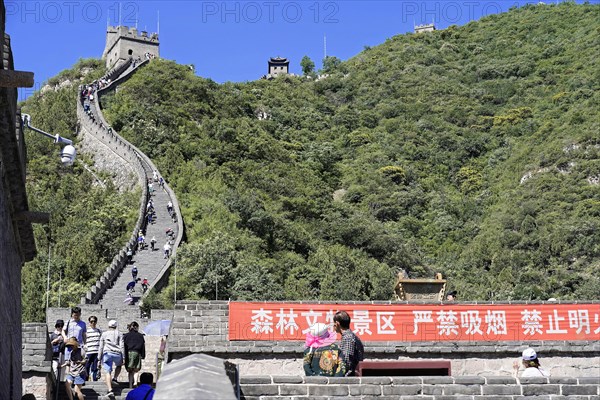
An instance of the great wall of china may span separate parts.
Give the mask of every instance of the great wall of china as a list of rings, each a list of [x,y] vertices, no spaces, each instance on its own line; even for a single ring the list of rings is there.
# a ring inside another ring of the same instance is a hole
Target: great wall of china
[[[366,360],[375,362],[388,361],[443,361],[451,364],[452,376],[369,376],[344,378],[304,377],[302,369],[303,342],[293,339],[267,340],[232,337],[232,303],[224,301],[179,301],[173,310],[152,310],[149,316],[141,316],[137,305],[124,305],[123,300],[131,266],[126,263],[126,249],[135,245],[137,231],[147,228],[147,237],[163,238],[166,227],[175,229],[174,254],[182,239],[184,226],[176,196],[168,185],[151,196],[146,183],[156,168],[149,158],[107,126],[99,106],[101,96],[124,82],[149,61],[133,66],[130,59],[109,72],[110,85],[100,90],[88,116],[81,101],[76,104],[83,147],[97,156],[96,165],[111,170],[125,181],[133,176],[141,189],[138,220],[131,236],[102,276],[81,300],[83,321],[93,314],[98,317],[99,327],[106,328],[109,319],[117,319],[121,330],[131,321],[138,321],[143,328],[151,320],[168,319],[172,321],[167,344],[166,366],[157,384],[155,399],[244,399],[248,400],[285,399],[392,399],[435,400],[490,399],[495,400],[531,398],[541,399],[600,400],[600,340],[441,341],[429,340],[407,342],[399,340],[365,341]],[[70,315],[68,308],[49,308],[46,324],[23,324],[23,392],[34,392],[41,398],[52,398],[54,381],[50,370],[48,334],[55,320]],[[524,347],[537,346],[543,355],[544,367],[552,371],[552,377],[520,379],[511,376],[512,361]],[[147,275],[153,287],[160,288],[165,285],[173,257],[165,261],[161,251],[137,251],[133,257],[142,277]],[[291,305],[309,307],[322,305],[333,308],[414,306],[408,302],[347,302],[325,303],[316,302],[260,303],[259,307],[282,308]],[[156,374],[159,337],[147,337],[148,354],[143,369]],[[104,383],[89,382],[85,389],[86,400],[106,399]],[[145,207],[149,198],[153,198],[158,217],[155,224],[145,227]],[[553,307],[544,302],[518,302],[504,304],[514,306]],[[171,200],[178,216],[174,223],[166,214],[166,203]],[[447,305],[436,302],[418,303],[436,310]],[[115,399],[124,399],[128,390],[121,384]],[[578,302],[557,302],[560,306],[577,308]],[[488,303],[463,303],[464,306],[500,306]],[[588,327],[592,330],[600,327],[591,317]],[[585,302],[598,310],[600,302]],[[240,330],[246,332],[250,330],[247,325]]]

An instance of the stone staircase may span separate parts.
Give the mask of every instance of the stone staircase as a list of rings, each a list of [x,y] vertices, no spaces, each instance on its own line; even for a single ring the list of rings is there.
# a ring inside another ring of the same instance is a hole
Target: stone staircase
[[[146,202],[150,198],[154,204],[155,217],[151,223],[146,223],[146,215],[143,215],[143,222],[139,223],[133,233],[134,242],[139,230],[145,230],[146,246],[142,248],[137,246],[131,246],[131,239],[128,245],[134,252],[131,263],[120,264],[113,271],[108,280],[104,275],[104,285],[98,293],[97,300],[91,300],[108,311],[109,317],[121,315],[121,311],[134,309],[138,305],[143,294],[141,282],[136,285],[131,305],[124,302],[127,294],[126,287],[133,278],[131,273],[133,266],[137,267],[138,273],[137,277],[142,279],[147,278],[151,287],[159,283],[169,266],[170,261],[163,256],[163,247],[169,240],[174,254],[181,239],[183,222],[179,214],[179,209],[177,200],[173,192],[166,184],[165,188],[159,187],[158,182],[153,182],[153,191],[148,190],[148,197],[143,199],[141,214],[145,208]],[[115,89],[115,86],[123,82],[137,70],[147,63],[136,64],[128,62],[126,68],[121,68],[119,75],[113,74],[110,86],[97,91],[95,100],[87,103],[90,107],[89,115],[83,114],[80,118],[82,126],[93,136],[101,136],[105,143],[111,144],[117,142],[121,147],[117,146],[116,155],[125,158],[130,164],[135,164],[134,169],[141,167],[143,170],[139,179],[152,180],[154,172],[158,172],[152,162],[144,154],[108,128],[109,126],[103,116],[100,106],[102,94]],[[173,218],[167,211],[167,204],[170,200],[173,204],[177,216]],[[151,249],[150,242],[153,237],[156,238],[155,249]],[[168,229],[173,230],[173,235],[169,237],[165,234]],[[145,185],[145,181],[140,184]]]
[[[131,271],[134,265],[138,268],[138,278],[147,278],[151,287],[161,281],[169,265],[170,260],[164,258],[163,247],[169,239],[174,252],[181,239],[183,223],[179,215],[172,219],[167,210],[167,202],[173,201],[175,212],[179,213],[179,206],[172,190],[159,187],[158,182],[153,182],[153,191],[148,194],[154,205],[155,217],[152,223],[145,223],[140,226],[147,231],[145,235],[147,246],[143,248],[135,248],[131,263],[126,265],[107,282],[105,277],[104,290],[96,304],[81,304],[83,321],[87,322],[89,315],[95,315],[98,319],[98,327],[105,331],[110,318],[118,321],[118,328],[121,332],[126,333],[126,324],[132,321],[137,321],[142,329],[152,319],[171,319],[172,311],[160,310],[156,313],[152,312],[152,316],[141,316],[139,305],[143,294],[141,282],[136,285],[131,305],[125,303],[127,285],[132,279]],[[96,100],[90,103],[91,116],[86,115],[80,116],[80,123],[91,135],[108,134],[109,139],[101,138],[104,143],[118,142],[122,150],[125,146],[130,153],[128,158],[117,152],[114,153],[130,162],[139,160],[147,179],[152,178],[155,167],[146,156],[115,133],[109,133],[107,129],[108,125],[105,121],[99,106],[101,93],[97,92]],[[153,336],[146,336],[146,358],[142,364],[142,372],[151,372],[157,378],[157,356],[161,337]],[[97,382],[87,382],[83,389],[86,400],[108,399],[106,385],[102,379]],[[114,397],[109,399],[124,399],[129,391],[126,371],[124,367],[119,378],[120,384],[113,386]],[[47,314],[47,323],[49,331],[53,330],[54,321],[58,318],[67,320],[70,314],[67,309],[48,309]],[[141,65],[134,66],[130,64],[121,74],[112,77],[113,85],[121,83]],[[68,399],[64,383],[60,389],[60,399]],[[156,238],[155,250],[151,250],[150,244],[152,237]],[[171,238],[166,235],[167,229],[172,229],[174,234]],[[132,158],[131,152],[136,153]]]
[[[125,400],[128,392],[133,390],[128,388],[127,377],[127,372],[123,369],[119,378],[119,384],[113,384],[113,389],[114,397],[109,397],[106,395],[108,391],[104,381],[90,381],[86,382],[82,389],[82,393],[84,394],[86,400]],[[66,392],[66,387],[63,385],[60,390],[59,400],[68,400],[68,396]]]
[[[137,283],[133,296],[134,302],[129,306],[123,302],[127,295],[126,286],[132,280],[132,272],[133,266],[136,266],[138,271],[138,277],[142,279],[147,278],[151,283],[155,280],[162,269],[166,261],[163,255],[163,247],[169,238],[164,234],[170,227],[176,234],[178,230],[177,223],[173,223],[172,219],[167,210],[167,204],[170,198],[166,192],[155,183],[154,185],[157,189],[150,197],[154,204],[156,218],[155,222],[147,225],[145,235],[147,246],[143,249],[139,248],[134,252],[131,264],[127,265],[113,282],[111,288],[107,290],[99,303],[111,313],[123,309],[136,307],[142,295],[142,289],[141,284]],[[149,243],[152,237],[156,238],[155,250],[151,249]]]

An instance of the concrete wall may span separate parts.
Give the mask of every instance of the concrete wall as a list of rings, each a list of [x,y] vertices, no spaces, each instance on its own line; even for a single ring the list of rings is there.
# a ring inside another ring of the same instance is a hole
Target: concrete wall
[[[570,376],[593,377],[600,376],[600,342],[574,341],[479,342],[365,342],[365,360],[451,360],[452,375],[457,376],[511,376],[513,361],[517,359],[524,348],[532,346],[538,350],[542,366],[554,376]],[[168,360],[177,359],[195,353],[207,353],[223,358],[239,366],[241,376],[254,375],[303,375],[302,363],[303,349],[303,341],[228,341],[228,303],[224,301],[181,301],[176,304],[171,332],[167,346]],[[341,309],[344,302],[338,302]]]
[[[241,376],[242,399],[247,400],[290,399],[298,400],[305,399],[322,400],[340,398],[352,399],[427,400],[473,400],[477,399],[504,400],[522,399],[525,395],[540,400],[553,399],[596,400],[600,399],[600,378],[578,378],[570,377],[548,378],[530,378],[518,380],[510,377],[486,377],[474,376],[452,377],[385,377],[339,378],[293,376],[261,376],[245,377]]]

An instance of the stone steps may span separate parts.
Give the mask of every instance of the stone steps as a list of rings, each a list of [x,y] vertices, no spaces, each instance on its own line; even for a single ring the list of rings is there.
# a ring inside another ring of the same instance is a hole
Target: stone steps
[[[128,383],[122,381],[117,384],[113,384],[113,389],[114,397],[108,397],[107,394],[108,390],[104,381],[88,381],[82,388],[82,392],[85,396],[85,400],[124,400],[131,389],[128,388]],[[62,400],[68,400],[68,396],[66,392],[66,387],[62,383],[59,399]],[[120,378],[123,379],[127,379],[127,373],[122,371]]]
[[[154,182],[154,191],[151,196],[154,206],[156,218],[152,223],[147,225],[145,238],[147,245],[145,249],[139,249],[134,252],[131,265],[127,265],[117,277],[99,302],[105,309],[114,310],[124,310],[134,308],[139,301],[143,294],[140,284],[136,285],[135,291],[132,296],[134,300],[130,305],[124,303],[127,294],[126,287],[129,282],[133,280],[131,273],[134,264],[138,270],[138,277],[142,279],[147,278],[151,284],[157,277],[167,262],[163,255],[163,247],[168,239],[165,233],[169,227],[174,231],[174,238],[178,233],[178,225],[171,218],[167,211],[167,204],[170,198],[166,191],[158,187],[158,183]],[[99,101],[90,102],[91,110],[97,120],[99,114],[97,109]],[[152,177],[152,171],[149,165],[143,162],[146,175]],[[150,241],[153,236],[157,240],[154,252],[150,248]],[[124,74],[128,73],[133,69],[130,67]]]

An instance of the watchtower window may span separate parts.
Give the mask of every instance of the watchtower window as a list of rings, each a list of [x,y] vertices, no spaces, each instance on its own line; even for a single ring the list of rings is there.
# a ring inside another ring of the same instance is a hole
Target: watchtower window
[[[128,50],[128,55],[133,55],[133,50],[131,49]]]

